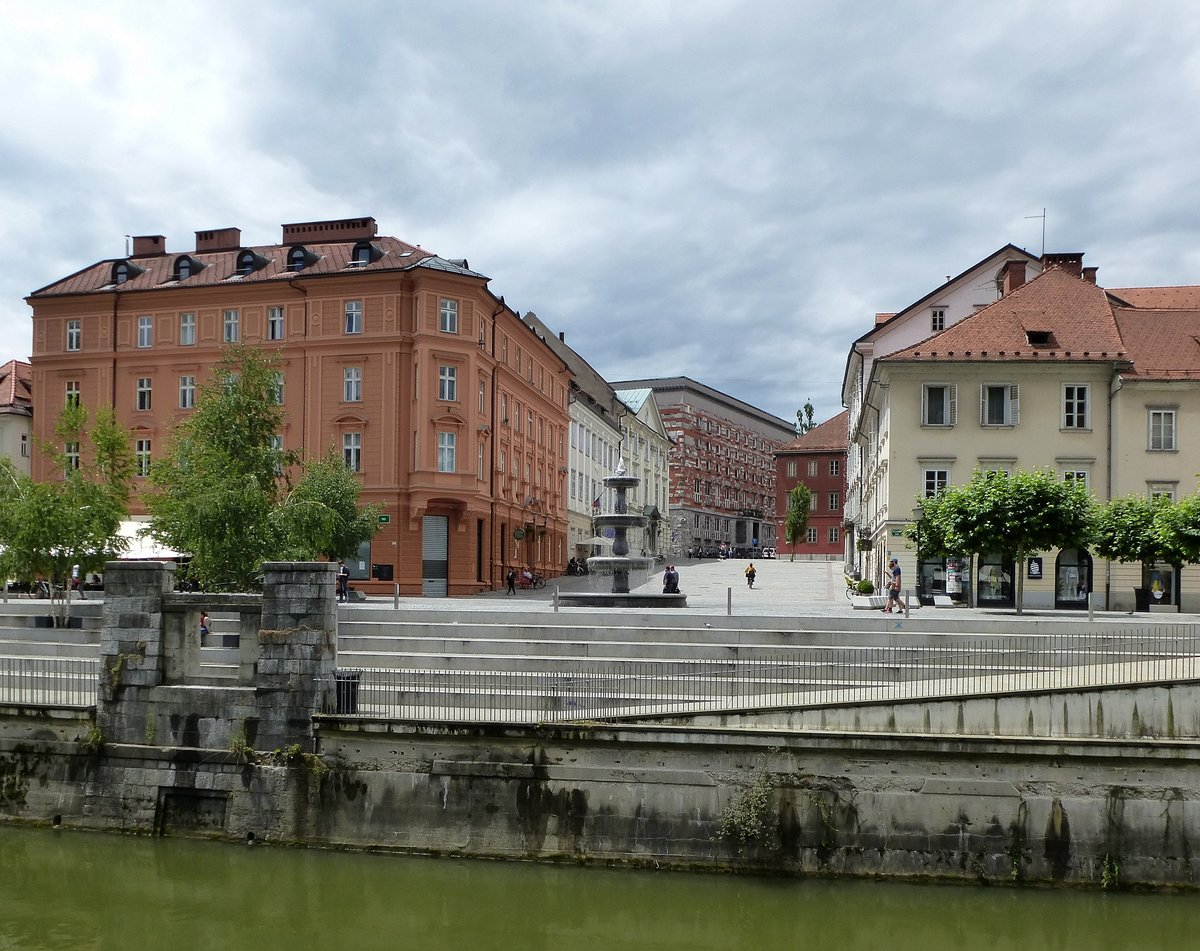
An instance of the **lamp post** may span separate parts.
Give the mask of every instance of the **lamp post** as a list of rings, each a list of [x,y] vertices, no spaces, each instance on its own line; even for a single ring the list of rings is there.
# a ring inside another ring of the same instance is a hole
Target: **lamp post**
[[[925,513],[922,505],[919,501],[914,507],[911,514],[916,526],[916,536],[915,540],[916,548],[916,590],[919,601],[923,588],[923,580],[921,568],[921,546],[920,527]]]

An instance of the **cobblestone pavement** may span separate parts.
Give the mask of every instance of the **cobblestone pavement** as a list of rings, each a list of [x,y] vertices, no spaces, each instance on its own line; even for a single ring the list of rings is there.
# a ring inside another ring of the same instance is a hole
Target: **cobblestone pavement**
[[[789,561],[785,559],[754,561],[757,573],[754,589],[747,588],[744,575],[747,559],[676,561],[680,577],[680,589],[687,597],[686,613],[705,615],[796,616],[882,617],[879,611],[855,609],[846,596],[841,562]],[[580,577],[568,576],[548,579],[545,589],[519,590],[514,596],[502,590],[461,598],[400,598],[399,609],[442,610],[464,612],[528,612],[531,608],[552,610],[555,589],[561,592],[585,591],[610,592],[612,579],[598,575]],[[1013,609],[988,609],[919,607],[911,612],[911,617],[976,618],[1017,615]],[[1025,610],[1022,617],[1088,622],[1087,611]],[[1136,616],[1147,621],[1196,623],[1197,615],[1156,614]],[[634,591],[653,593],[661,592],[661,570]],[[375,606],[394,603],[393,599],[384,597],[360,602]],[[594,612],[595,608],[560,607],[560,612]],[[1095,612],[1096,616],[1129,617],[1123,612]],[[630,613],[645,613],[645,609],[607,609]]]

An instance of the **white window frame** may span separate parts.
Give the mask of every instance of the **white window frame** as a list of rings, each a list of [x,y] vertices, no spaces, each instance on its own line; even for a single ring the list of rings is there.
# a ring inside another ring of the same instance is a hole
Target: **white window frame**
[[[957,384],[947,383],[926,383],[922,385],[921,398],[921,425],[926,427],[949,428],[957,425]],[[942,408],[944,417],[942,421],[930,421],[931,407],[930,394],[934,391],[940,391],[943,395],[943,401]]]
[[[817,528],[811,526],[807,528],[806,536],[808,544],[816,544],[818,535]]]
[[[836,491],[832,491],[828,493],[828,507],[830,511],[837,511],[840,506],[840,492]]]
[[[135,397],[135,407],[138,412],[152,411],[152,378],[137,378],[136,382]]]
[[[362,434],[358,432],[343,433],[343,460],[348,470],[356,473],[361,471],[362,457]]]
[[[940,333],[946,328],[946,307],[931,307],[931,314],[930,329],[931,333]]]
[[[809,460],[807,467],[807,475],[810,477],[816,477],[818,474],[818,462],[815,460]]]
[[[343,402],[362,402],[362,370],[360,366],[344,367],[343,382]]]
[[[267,331],[267,339],[273,341],[285,339],[286,328],[285,308],[282,306],[268,306]]]
[[[64,455],[66,458],[67,470],[68,474],[71,470],[78,470],[81,464],[80,451],[80,443],[77,441],[72,441],[64,444]]]
[[[840,543],[840,529],[836,526],[830,526],[827,530],[827,543],[832,545]]]
[[[1090,488],[1090,473],[1087,469],[1075,467],[1065,467],[1061,472],[1061,477],[1063,482],[1081,482],[1085,490]]]
[[[831,459],[829,462],[829,475],[832,477],[837,477],[841,475],[841,460],[837,459]]]
[[[240,337],[240,311],[236,309],[226,309],[223,314],[223,341],[226,343],[235,343],[239,341]]]
[[[788,478],[795,478],[797,474],[797,462],[794,460],[789,460],[786,464],[786,474]]]
[[[66,324],[66,350],[70,352],[76,352],[81,350],[81,321],[77,319],[69,319]]]
[[[273,398],[276,405],[283,406],[285,395],[285,379],[283,371],[276,371],[274,374],[273,389]]]
[[[185,312],[180,314],[179,339],[180,346],[191,346],[196,344],[196,316],[194,312]]]
[[[457,367],[445,365],[440,365],[438,369],[438,400],[448,402],[457,402]]]
[[[980,385],[980,426],[987,428],[995,428],[1014,427],[1019,424],[1019,394],[1018,383],[1001,383],[985,382]],[[1003,422],[990,421],[988,413],[989,407],[989,398],[991,391],[997,389],[1003,389]]]
[[[141,315],[138,317],[137,336],[137,348],[151,348],[153,345],[153,315]]]
[[[143,438],[135,440],[135,448],[134,452],[135,462],[135,475],[141,477],[145,477],[149,475],[151,460],[151,452],[152,444],[150,439]]]
[[[937,494],[949,486],[950,482],[950,467],[926,466],[923,470],[922,481],[924,496],[931,497]]]
[[[1148,407],[1148,439],[1147,450],[1153,452],[1173,452],[1177,450],[1176,434],[1177,430],[1177,412],[1175,407]]]
[[[1171,481],[1147,481],[1147,494],[1149,498],[1166,497],[1173,502],[1177,497],[1178,483]]]
[[[1062,415],[1060,425],[1063,430],[1078,431],[1086,431],[1091,429],[1091,410],[1090,387],[1086,384],[1064,383],[1062,387]]]
[[[179,409],[194,409],[196,400],[196,377],[193,375],[184,375],[179,377]]]
[[[363,333],[363,302],[359,300],[346,300],[344,304],[344,334],[349,335],[357,335]]]
[[[442,298],[439,303],[439,329],[441,333],[458,334],[458,300]]]
[[[437,472],[452,473],[456,471],[456,432],[439,431],[437,435]],[[526,463],[526,476],[527,482],[529,477],[529,464]]]
[[[80,382],[72,380],[65,383],[65,406],[79,406],[81,402]]]

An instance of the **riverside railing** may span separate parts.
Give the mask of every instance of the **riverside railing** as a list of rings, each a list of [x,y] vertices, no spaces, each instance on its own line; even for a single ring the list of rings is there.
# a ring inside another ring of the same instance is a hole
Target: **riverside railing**
[[[748,647],[730,648],[726,659],[627,660],[610,662],[565,657],[552,660],[552,669],[466,670],[435,667],[341,670],[327,692],[330,714],[379,718],[520,723],[831,705],[847,703],[993,695],[1200,679],[1200,631],[1194,626],[1174,626],[1111,634],[1014,635],[916,643],[901,641],[832,646],[804,645],[785,650]]]
[[[96,703],[100,664],[98,658],[89,659],[46,657],[0,657],[0,704],[89,707]]]

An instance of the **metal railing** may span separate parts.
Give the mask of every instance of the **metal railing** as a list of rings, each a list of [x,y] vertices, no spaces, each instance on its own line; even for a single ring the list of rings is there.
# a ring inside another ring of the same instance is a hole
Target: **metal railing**
[[[89,707],[96,704],[100,664],[98,658],[14,657],[0,657],[0,704]]]
[[[521,723],[797,707],[1033,692],[1191,680],[1200,678],[1200,631],[1193,625],[1111,634],[1012,635],[919,643],[897,641],[851,646],[801,646],[794,649],[732,648],[725,660],[659,660],[604,662],[567,658],[555,661],[553,670],[367,669],[340,671],[326,693],[327,713],[380,718]]]

